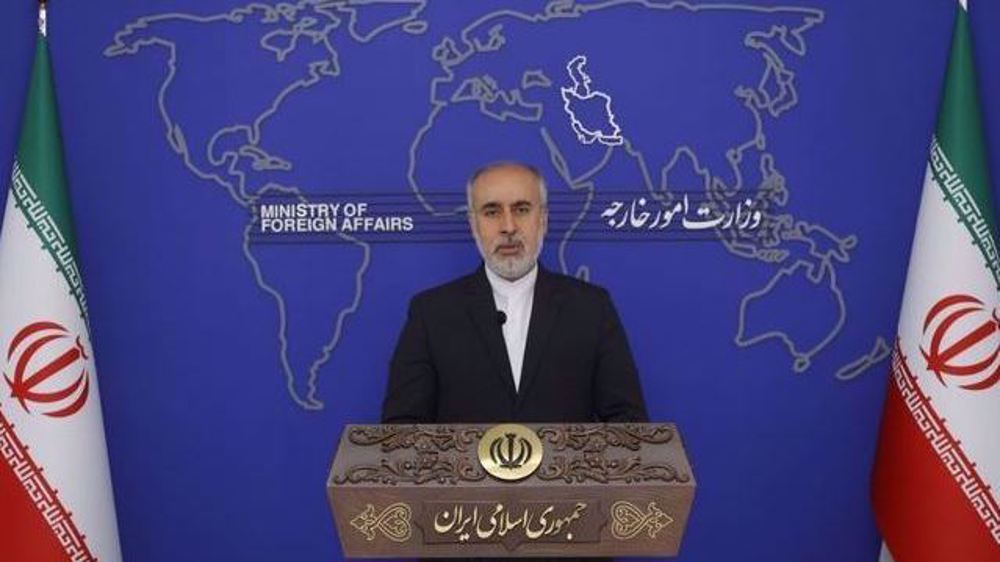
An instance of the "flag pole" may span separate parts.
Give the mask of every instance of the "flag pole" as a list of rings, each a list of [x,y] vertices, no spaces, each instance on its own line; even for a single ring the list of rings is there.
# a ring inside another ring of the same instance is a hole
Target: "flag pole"
[[[11,388],[0,393],[0,491],[0,557],[4,560],[73,560],[79,562],[122,562],[94,356],[73,228],[51,65],[46,37],[47,1],[38,3],[38,30],[18,142],[0,226],[0,341],[4,342],[3,366],[8,378],[0,384]]]
[[[991,315],[1000,305],[996,291],[1000,283],[1000,269],[990,177],[977,84],[967,0],[956,1],[952,38],[917,218],[871,482],[875,519],[884,541],[882,553],[904,562],[939,562],[946,559],[967,562],[996,562],[1000,546],[1000,499],[995,494],[1000,457],[995,438],[989,431],[996,427],[1000,410],[1000,368],[992,363],[973,375],[968,365],[986,365],[957,362],[944,369],[934,367],[956,347],[941,352],[940,343],[955,330],[964,331],[951,318],[975,313],[980,309],[961,304],[967,300],[984,303],[981,309],[992,328],[989,338],[998,335]]]
[[[38,22],[39,32],[43,37],[47,37],[47,0],[38,0],[39,7],[39,11]]]

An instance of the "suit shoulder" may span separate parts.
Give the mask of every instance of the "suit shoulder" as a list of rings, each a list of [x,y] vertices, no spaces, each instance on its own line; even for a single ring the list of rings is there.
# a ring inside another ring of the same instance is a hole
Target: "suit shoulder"
[[[549,272],[548,274],[551,278],[551,282],[562,290],[574,295],[582,298],[599,299],[605,299],[610,298],[609,291],[602,286],[570,276],[558,273]]]
[[[434,303],[442,301],[447,301],[462,293],[466,292],[470,284],[474,282],[475,273],[471,273],[423,290],[412,296],[412,303]]]

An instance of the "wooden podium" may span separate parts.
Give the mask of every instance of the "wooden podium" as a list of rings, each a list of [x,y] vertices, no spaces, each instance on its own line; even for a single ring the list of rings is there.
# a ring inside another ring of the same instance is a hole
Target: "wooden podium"
[[[491,557],[676,556],[694,496],[695,481],[676,428],[673,424],[477,424],[473,425],[354,425],[345,427],[328,479],[327,490],[345,557],[360,558],[417,557]]]

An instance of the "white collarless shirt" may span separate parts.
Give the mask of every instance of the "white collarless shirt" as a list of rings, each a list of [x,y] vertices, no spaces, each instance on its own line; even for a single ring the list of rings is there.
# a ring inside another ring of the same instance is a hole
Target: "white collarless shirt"
[[[487,267],[485,269],[487,277],[492,289],[495,307],[506,315],[506,320],[501,327],[512,372],[515,389],[519,389],[527,337],[532,309],[534,292],[538,271],[537,263],[531,271],[515,281],[509,281],[499,276]]]

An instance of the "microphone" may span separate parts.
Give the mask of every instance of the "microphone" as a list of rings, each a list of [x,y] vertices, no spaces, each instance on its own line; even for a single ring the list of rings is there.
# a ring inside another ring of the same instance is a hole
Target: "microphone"
[[[502,326],[506,323],[507,319],[507,316],[505,312],[501,310],[497,310],[496,312],[498,325]]]

